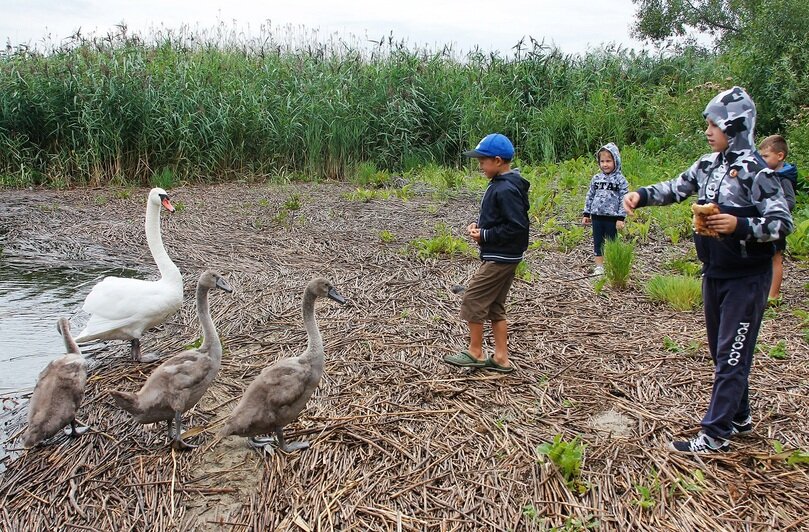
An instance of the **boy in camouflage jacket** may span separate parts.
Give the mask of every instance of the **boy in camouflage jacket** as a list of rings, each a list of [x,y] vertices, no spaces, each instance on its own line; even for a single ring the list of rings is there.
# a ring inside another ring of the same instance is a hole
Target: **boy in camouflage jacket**
[[[748,398],[748,380],[755,344],[766,305],[772,272],[773,242],[791,232],[794,225],[779,181],[755,150],[754,133],[756,114],[754,102],[741,87],[734,87],[712,98],[703,113],[708,125],[705,134],[713,152],[702,157],[677,178],[631,192],[624,197],[624,207],[629,215],[636,208],[651,205],[667,205],[697,195],[697,203],[717,203],[721,213],[707,217],[708,227],[719,233],[719,238],[694,235],[698,256],[703,264],[702,290],[709,348],[715,365],[713,388],[708,409],[701,423],[703,429],[691,440],[671,442],[670,449],[681,452],[708,453],[729,450],[729,438],[753,431]]]

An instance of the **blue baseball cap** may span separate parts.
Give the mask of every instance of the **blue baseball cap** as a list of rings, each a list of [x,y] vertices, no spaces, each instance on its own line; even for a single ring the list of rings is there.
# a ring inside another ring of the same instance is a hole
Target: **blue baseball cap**
[[[512,143],[506,136],[498,133],[494,133],[486,136],[479,142],[475,149],[463,152],[463,155],[470,158],[493,157],[499,157],[505,160],[509,160],[513,159],[515,151]]]

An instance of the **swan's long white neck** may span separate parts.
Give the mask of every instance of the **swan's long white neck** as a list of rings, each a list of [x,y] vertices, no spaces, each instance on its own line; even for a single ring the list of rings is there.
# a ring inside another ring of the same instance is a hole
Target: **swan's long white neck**
[[[304,293],[302,306],[304,326],[307,333],[308,341],[307,350],[301,357],[308,359],[315,365],[323,366],[324,360],[324,348],[321,335],[314,315],[314,305],[316,298],[314,293],[307,289]]]
[[[217,361],[221,360],[222,350],[220,341],[210,314],[208,297],[210,289],[203,287],[198,284],[196,292],[196,302],[198,318],[202,328],[203,338],[203,342],[199,349],[201,351],[208,352],[211,357]]]
[[[172,261],[166,251],[163,244],[160,228],[160,214],[161,206],[151,201],[147,201],[147,205],[145,226],[147,243],[150,251],[160,272],[162,278],[172,280],[178,280],[181,282],[182,277],[180,271]]]

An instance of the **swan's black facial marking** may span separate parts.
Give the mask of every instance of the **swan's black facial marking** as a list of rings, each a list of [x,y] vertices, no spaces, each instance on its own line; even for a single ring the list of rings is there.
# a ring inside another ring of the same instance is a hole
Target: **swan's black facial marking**
[[[346,302],[345,298],[337,292],[335,288],[328,284],[328,289],[327,296],[331,299],[341,304],[345,304]]]
[[[229,284],[225,279],[220,276],[216,276],[216,279],[215,286],[220,289],[228,293],[232,293],[233,291],[232,287]]]
[[[170,212],[175,212],[175,208],[172,205],[168,194],[159,194],[159,197],[164,208],[165,208]]]

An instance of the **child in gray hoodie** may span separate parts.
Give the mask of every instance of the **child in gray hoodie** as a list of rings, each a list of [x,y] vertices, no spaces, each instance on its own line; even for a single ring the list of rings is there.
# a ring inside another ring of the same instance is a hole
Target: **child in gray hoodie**
[[[596,156],[601,172],[593,176],[586,198],[582,221],[584,225],[592,224],[595,258],[595,275],[604,274],[603,257],[603,245],[606,238],[615,239],[618,229],[623,229],[626,213],[623,206],[623,197],[628,191],[628,183],[622,172],[620,152],[614,143],[608,143],[598,150]]]

